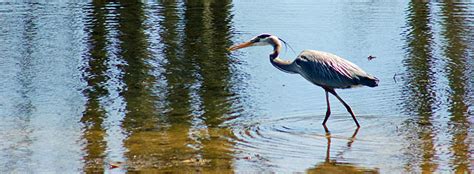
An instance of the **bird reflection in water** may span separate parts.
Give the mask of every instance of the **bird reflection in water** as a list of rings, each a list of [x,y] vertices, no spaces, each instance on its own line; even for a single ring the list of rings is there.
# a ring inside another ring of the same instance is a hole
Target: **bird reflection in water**
[[[324,162],[318,164],[314,167],[307,170],[307,173],[315,174],[318,173],[322,173],[343,174],[354,173],[354,174],[358,173],[371,174],[377,174],[379,173],[378,169],[372,169],[362,168],[349,163],[343,162],[338,162],[336,158],[331,159],[330,151],[331,147],[331,137],[332,137],[330,132],[326,126],[324,126],[326,133],[327,144],[326,157]],[[344,152],[351,149],[352,145],[354,142],[356,138],[359,128],[356,128],[353,134],[349,139],[347,143],[346,149],[340,152],[337,156],[342,156]]]

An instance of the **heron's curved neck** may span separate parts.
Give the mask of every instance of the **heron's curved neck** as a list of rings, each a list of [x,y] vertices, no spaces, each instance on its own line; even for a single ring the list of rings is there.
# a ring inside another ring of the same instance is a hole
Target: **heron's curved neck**
[[[271,64],[280,70],[289,73],[298,73],[298,72],[294,64],[294,62],[283,60],[278,57],[280,52],[281,46],[280,42],[277,40],[274,41],[270,43],[273,47],[273,53],[269,55]]]

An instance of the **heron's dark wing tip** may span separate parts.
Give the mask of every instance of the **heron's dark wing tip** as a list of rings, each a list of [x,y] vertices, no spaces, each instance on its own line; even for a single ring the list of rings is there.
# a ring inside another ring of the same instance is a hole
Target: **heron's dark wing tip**
[[[363,85],[371,87],[375,87],[378,86],[379,82],[379,79],[378,79],[374,77],[362,77],[360,78],[359,79],[359,83]]]

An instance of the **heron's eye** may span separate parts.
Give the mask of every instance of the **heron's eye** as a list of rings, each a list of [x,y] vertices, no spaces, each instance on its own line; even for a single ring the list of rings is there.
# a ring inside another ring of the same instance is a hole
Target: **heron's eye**
[[[260,41],[260,39],[258,38],[256,38],[250,41],[253,43],[256,43]]]

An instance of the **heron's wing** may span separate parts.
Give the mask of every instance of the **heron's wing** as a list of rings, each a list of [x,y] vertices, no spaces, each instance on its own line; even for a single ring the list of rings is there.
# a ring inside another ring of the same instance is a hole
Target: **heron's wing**
[[[350,62],[335,55],[329,53],[317,51],[307,50],[309,51],[303,51],[294,62],[299,66],[300,74],[308,80],[315,84],[335,88],[349,88],[353,86],[361,85],[361,79],[371,77],[369,75],[356,65]]]

